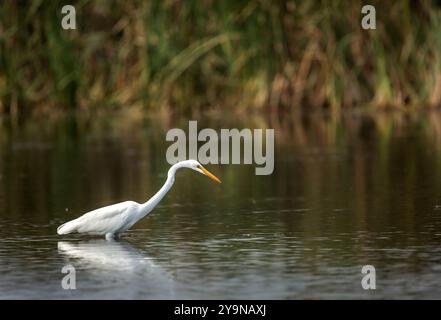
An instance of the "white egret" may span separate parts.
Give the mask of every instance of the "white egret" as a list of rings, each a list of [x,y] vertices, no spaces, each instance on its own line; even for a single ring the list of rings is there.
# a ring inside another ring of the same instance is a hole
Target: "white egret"
[[[197,160],[187,160],[176,163],[169,169],[167,179],[165,183],[159,191],[151,198],[146,202],[141,204],[133,201],[127,201],[104,207],[86,213],[78,218],[63,224],[58,227],[57,232],[60,235],[72,233],[82,233],[96,235],[104,235],[109,240],[132,227],[138,221],[147,215],[160,201],[170,189],[174,183],[176,170],[183,168],[189,168],[205,175],[217,182],[222,183],[219,179],[202,166]]]

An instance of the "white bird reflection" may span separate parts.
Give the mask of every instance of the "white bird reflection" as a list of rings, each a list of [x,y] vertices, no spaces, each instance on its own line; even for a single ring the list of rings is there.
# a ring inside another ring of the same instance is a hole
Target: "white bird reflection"
[[[144,256],[132,246],[125,242],[115,241],[107,241],[99,239],[99,240],[82,241],[78,242],[58,241],[58,252],[70,257],[71,258],[80,259],[83,266],[92,267],[102,270],[114,270],[135,271],[146,268],[149,269],[156,269],[160,268],[153,262],[153,259]]]
[[[153,258],[149,257],[126,242],[122,241],[107,241],[103,239],[96,239],[87,241],[58,241],[58,252],[67,258],[68,262],[74,266],[77,271],[77,278],[88,278],[86,285],[100,288],[101,294],[103,291],[127,289],[122,291],[136,292],[136,298],[160,297],[162,298],[173,297],[174,293],[174,280],[172,274],[154,262]],[[152,296],[152,288],[156,289]]]

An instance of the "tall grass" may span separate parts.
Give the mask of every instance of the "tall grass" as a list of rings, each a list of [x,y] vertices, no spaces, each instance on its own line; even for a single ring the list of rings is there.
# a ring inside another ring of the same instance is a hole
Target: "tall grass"
[[[377,13],[377,30],[363,30],[360,26],[362,1],[269,1],[219,1],[207,0],[125,1],[83,0],[71,1],[77,12],[77,30],[62,30],[61,25],[61,11],[64,1],[4,1],[0,3],[0,112],[15,113],[66,108],[90,109],[140,107],[155,110],[170,108],[184,112],[195,112],[208,109],[258,110],[262,109],[329,108],[334,111],[361,105],[392,106],[409,109],[421,106],[439,106],[441,102],[441,6],[434,1],[372,1]]]

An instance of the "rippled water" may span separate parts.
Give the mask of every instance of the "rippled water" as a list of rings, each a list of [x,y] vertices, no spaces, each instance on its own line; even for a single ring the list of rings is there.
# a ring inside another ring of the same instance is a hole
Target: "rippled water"
[[[33,119],[17,124],[0,120],[0,295],[2,299],[89,298],[119,299],[184,298],[318,299],[337,298],[441,298],[441,180],[440,115],[433,114],[411,120],[401,116],[385,116],[378,119],[352,116],[338,121],[324,117],[302,119],[200,119],[203,125],[217,128],[276,127],[276,157],[274,174],[270,176],[254,176],[254,167],[243,165],[208,165],[209,169],[222,178],[223,184],[219,186],[204,177],[188,171],[179,173],[173,188],[157,208],[118,241],[106,241],[100,238],[56,235],[58,225],[94,208],[125,200],[145,201],[163,184],[167,173],[165,132],[172,127],[186,127],[186,120],[128,119],[119,115],[95,119],[64,117],[60,119]],[[376,269],[376,290],[366,291],[361,288],[362,265],[373,265]],[[63,267],[70,264],[76,269],[76,290],[62,290]]]

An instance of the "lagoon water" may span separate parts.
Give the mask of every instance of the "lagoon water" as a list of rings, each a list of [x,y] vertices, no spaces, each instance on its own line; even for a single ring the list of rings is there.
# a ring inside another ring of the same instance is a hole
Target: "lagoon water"
[[[191,171],[180,171],[173,188],[156,209],[117,241],[108,242],[101,238],[78,236],[57,236],[56,229],[58,225],[92,209],[125,200],[145,201],[160,188],[167,174],[165,134],[169,128],[187,128],[189,119],[147,118],[126,114],[89,117],[81,116],[60,116],[13,121],[0,118],[0,298],[5,299],[230,299],[307,299],[360,298],[364,299],[441,298],[441,115],[435,112],[413,117],[395,113],[376,116],[348,114],[337,119],[318,114],[308,117],[285,115],[270,115],[235,117],[212,116],[199,118],[199,127],[226,128],[275,128],[275,170],[271,176],[256,176],[254,165],[206,165],[224,181],[221,186]],[[363,265],[373,265],[376,271],[376,290],[364,290],[361,285]],[[66,264],[75,267],[76,290],[64,290],[61,285]]]

